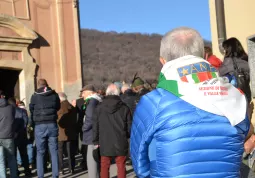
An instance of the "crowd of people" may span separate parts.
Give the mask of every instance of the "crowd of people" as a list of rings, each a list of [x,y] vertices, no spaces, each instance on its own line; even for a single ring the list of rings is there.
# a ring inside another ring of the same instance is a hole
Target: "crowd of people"
[[[160,49],[160,61],[163,67],[160,74],[157,86],[149,89],[145,87],[145,82],[138,76],[129,84],[117,82],[110,83],[105,90],[101,89],[97,90],[93,84],[88,84],[81,89],[80,98],[70,103],[66,94],[62,92],[58,93],[51,89],[45,79],[38,79],[38,88],[32,96],[27,111],[24,103],[14,98],[6,98],[3,90],[0,93],[0,178],[6,178],[6,167],[10,168],[10,177],[15,178],[19,177],[18,167],[22,165],[26,176],[31,176],[31,169],[36,167],[38,178],[43,178],[47,167],[47,163],[51,161],[52,177],[57,178],[62,174],[66,174],[63,159],[67,156],[69,173],[75,174],[75,167],[77,163],[75,155],[81,153],[83,159],[79,166],[83,169],[88,169],[88,178],[108,178],[110,166],[114,159],[117,166],[119,178],[126,178],[126,164],[132,165],[137,177],[185,177],[189,178],[208,177],[218,178],[233,177],[240,177],[240,166],[243,158],[253,158],[254,150],[254,130],[251,123],[252,99],[250,87],[248,57],[239,41],[235,38],[230,38],[223,43],[225,58],[221,60],[214,56],[210,47],[204,47],[203,39],[198,32],[190,28],[177,28],[166,34],[162,39]],[[249,166],[253,168],[253,163],[249,162]]]
[[[149,92],[144,86],[144,81],[138,77],[134,79],[132,86],[120,82],[116,82],[109,85],[106,90],[98,90],[91,84],[84,86],[80,92],[80,98],[70,103],[66,94],[62,92],[58,93],[51,89],[45,79],[38,79],[38,88],[32,96],[29,105],[29,112],[27,111],[24,103],[14,98],[6,98],[4,92],[0,90],[0,127],[4,128],[0,133],[0,177],[6,177],[6,162],[10,170],[10,177],[15,178],[19,176],[18,167],[24,167],[24,174],[29,177],[32,176],[31,171],[33,168],[37,168],[37,177],[43,178],[49,164],[51,161],[52,175],[54,178],[65,174],[63,158],[67,156],[69,173],[74,174],[77,163],[75,159],[75,155],[81,153],[83,158],[80,167],[84,170],[88,170],[89,177],[99,177],[100,172],[102,177],[108,177],[109,168],[113,157],[116,157],[116,162],[120,171],[120,176],[125,177],[126,171],[125,167],[128,156],[130,132],[132,120],[132,113],[141,96]],[[100,159],[96,160],[95,149],[99,150],[100,146]],[[103,168],[102,171],[98,168],[99,162]]]

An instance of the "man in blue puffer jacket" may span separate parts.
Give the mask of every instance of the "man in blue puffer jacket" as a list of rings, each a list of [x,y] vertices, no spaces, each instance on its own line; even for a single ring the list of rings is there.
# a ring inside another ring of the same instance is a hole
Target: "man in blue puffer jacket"
[[[139,178],[147,177],[182,178],[240,178],[240,167],[243,150],[244,141],[249,129],[250,124],[246,114],[247,102],[244,95],[237,89],[230,84],[226,78],[220,78],[215,68],[202,58],[204,55],[204,45],[203,40],[199,33],[192,29],[183,27],[172,30],[164,36],[161,42],[160,57],[160,61],[163,65],[159,78],[157,89],[142,97],[135,111],[131,133],[131,154],[134,170]]]

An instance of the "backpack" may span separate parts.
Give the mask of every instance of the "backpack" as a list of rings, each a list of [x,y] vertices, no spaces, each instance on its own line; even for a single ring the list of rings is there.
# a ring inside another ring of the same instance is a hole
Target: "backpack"
[[[233,76],[232,74],[232,79],[231,83],[233,83],[235,87],[243,91],[246,96],[248,101],[250,101],[251,95],[250,84],[249,86],[250,82],[250,77],[248,72],[238,67],[235,56],[233,59],[234,71]]]

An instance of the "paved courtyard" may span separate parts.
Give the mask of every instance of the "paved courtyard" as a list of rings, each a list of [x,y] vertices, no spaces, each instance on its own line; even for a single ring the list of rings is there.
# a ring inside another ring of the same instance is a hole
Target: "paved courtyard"
[[[75,169],[75,174],[73,175],[69,174],[61,175],[60,178],[87,178],[88,176],[87,171],[83,171],[78,165]],[[241,178],[255,178],[255,173],[251,171],[250,170],[246,165],[242,164],[241,169],[241,174],[242,172]],[[110,177],[113,178],[117,178],[117,168],[115,164],[114,163],[111,167],[110,172]],[[133,178],[135,175],[131,166],[126,166],[127,172],[127,178]],[[51,178],[52,176],[51,172],[45,174],[45,178]],[[36,171],[37,170],[33,170],[33,172],[32,172],[34,176],[33,178],[37,178]],[[77,157],[77,163],[81,162],[81,156]],[[27,178],[23,175],[25,174],[21,174],[20,178]],[[66,172],[69,170],[65,169]],[[19,170],[22,172],[22,169]],[[66,166],[67,168],[67,165]]]
[[[75,169],[75,173],[74,175],[70,174],[61,175],[60,178],[87,178],[88,176],[87,171],[82,170],[78,165]],[[117,178],[117,169],[116,164],[113,164],[110,169],[110,176],[113,178]],[[129,178],[133,178],[135,175],[131,166],[126,166],[127,172],[127,177]],[[43,178],[51,178],[52,176],[51,172],[48,173],[44,175],[46,176]],[[37,170],[33,170],[32,172],[34,176],[33,177],[33,178],[37,178],[36,171]],[[78,163],[82,162],[81,161],[81,157],[79,156],[76,161]],[[22,178],[26,178],[23,173],[19,176]],[[68,169],[65,169],[65,172],[68,172]],[[20,169],[21,173],[23,170],[24,169]],[[66,159],[65,162],[66,164]],[[67,165],[66,166],[67,168]]]

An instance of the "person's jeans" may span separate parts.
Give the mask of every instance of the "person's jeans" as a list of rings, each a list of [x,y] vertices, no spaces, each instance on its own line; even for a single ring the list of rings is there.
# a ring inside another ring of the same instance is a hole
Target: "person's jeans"
[[[34,155],[33,148],[34,150],[33,145],[34,144],[29,143],[27,146],[27,151],[29,162],[29,164],[32,164],[33,163]],[[22,165],[22,162],[19,151],[17,149],[17,163],[20,165]]]
[[[48,145],[51,157],[52,165],[52,177],[55,178],[59,176],[58,155],[58,127],[56,123],[50,123],[48,124],[43,124],[35,125],[35,139],[37,150],[37,170],[38,178],[43,178],[44,176],[44,157],[47,145],[48,142]]]
[[[102,156],[101,157],[101,178],[109,178],[109,171],[111,163],[112,157]],[[125,169],[126,156],[117,156],[116,158],[115,156],[115,160],[118,170],[118,176],[116,177],[121,178],[126,178],[126,167]]]
[[[6,171],[5,162],[4,147],[2,146],[0,146],[0,177],[2,178],[6,178]]]
[[[75,165],[75,153],[76,149],[75,151],[76,145],[71,141],[60,141],[59,143],[58,141],[58,145],[59,161],[59,170],[63,171],[64,167],[63,162],[63,154],[64,144],[66,144],[66,147],[68,156],[69,172],[74,171]]]
[[[14,140],[12,139],[0,139],[0,147],[1,145],[4,149],[4,154],[6,158],[7,156],[8,165],[10,169],[10,172],[11,178],[15,178],[19,177],[17,175],[17,164],[15,156],[15,149]],[[0,177],[4,177],[6,176],[6,172],[2,170],[1,171]]]

